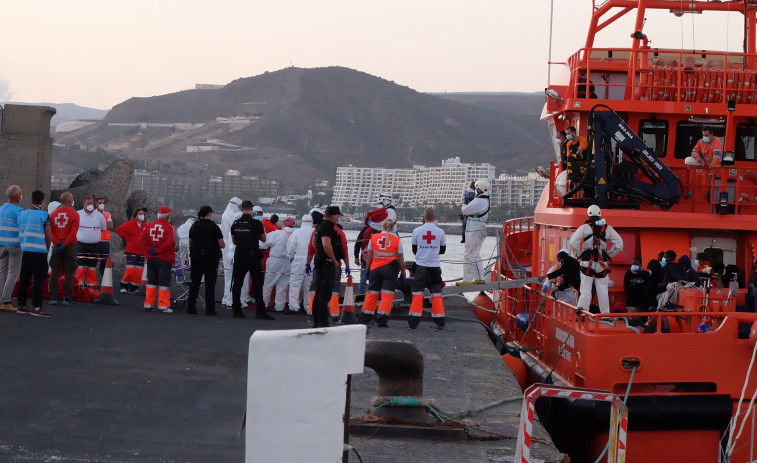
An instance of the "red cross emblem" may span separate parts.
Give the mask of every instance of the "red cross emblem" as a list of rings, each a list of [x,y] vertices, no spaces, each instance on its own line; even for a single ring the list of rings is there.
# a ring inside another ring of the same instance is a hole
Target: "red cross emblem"
[[[55,223],[57,227],[62,229],[66,227],[69,220],[69,217],[65,214],[58,214],[54,220],[54,224]]]
[[[421,239],[425,240],[429,246],[432,242],[432,241],[436,239],[437,237],[433,235],[432,234],[430,230],[428,230],[426,234],[421,237]]]
[[[149,233],[153,241],[159,241],[164,235],[164,230],[161,224],[157,224],[152,228],[150,229]]]
[[[377,244],[381,250],[386,250],[388,246],[388,240],[386,235],[383,235],[378,241],[377,239]]]

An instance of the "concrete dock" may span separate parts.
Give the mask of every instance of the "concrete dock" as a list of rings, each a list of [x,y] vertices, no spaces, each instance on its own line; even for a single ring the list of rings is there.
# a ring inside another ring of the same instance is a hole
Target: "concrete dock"
[[[70,307],[49,306],[50,319],[0,312],[0,408],[0,462],[218,463],[244,461],[244,439],[237,437],[246,401],[248,339],[254,330],[307,328],[304,315],[275,315],[275,322],[231,318],[230,310],[218,308],[218,317],[200,315],[149,313],[142,311],[143,297],[117,294],[118,307],[79,302]],[[416,344],[425,355],[425,395],[446,411],[457,411],[520,395],[520,390],[480,325],[449,319],[447,331],[435,332],[427,321],[416,331],[409,331],[401,320],[392,320],[388,329],[371,328],[367,339],[407,340]],[[470,417],[477,427],[514,438],[491,441],[436,442],[416,439],[350,438],[365,463],[392,462],[512,462],[521,402],[517,400]],[[352,380],[352,414],[361,414],[376,393],[376,376],[370,369]],[[561,461],[559,452],[548,445],[537,444],[534,461]],[[472,317],[459,301],[447,305],[449,315]],[[271,445],[281,444],[298,436],[275,436]]]

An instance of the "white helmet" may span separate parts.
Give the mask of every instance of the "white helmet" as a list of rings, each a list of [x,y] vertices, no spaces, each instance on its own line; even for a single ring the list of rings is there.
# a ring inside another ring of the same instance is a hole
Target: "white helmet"
[[[483,192],[489,191],[491,187],[490,181],[487,179],[480,179],[475,182],[475,188],[480,190]]]
[[[391,205],[392,201],[391,194],[389,193],[384,192],[379,194],[377,204],[381,204],[385,206]]]
[[[587,210],[587,213],[589,217],[600,217],[601,215],[601,210],[599,206],[595,205],[591,205]]]

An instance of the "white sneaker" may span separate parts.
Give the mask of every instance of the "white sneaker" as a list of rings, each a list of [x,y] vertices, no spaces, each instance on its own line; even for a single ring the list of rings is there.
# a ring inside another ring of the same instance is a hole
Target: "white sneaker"
[[[174,311],[170,308],[159,308],[159,311],[163,313],[171,313]]]
[[[124,294],[128,291],[124,288],[121,288],[120,291],[120,293]]]

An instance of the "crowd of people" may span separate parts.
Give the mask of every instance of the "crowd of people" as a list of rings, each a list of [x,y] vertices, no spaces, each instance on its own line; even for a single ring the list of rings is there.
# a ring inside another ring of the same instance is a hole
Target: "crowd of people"
[[[171,284],[177,269],[189,269],[187,314],[197,314],[199,293],[204,284],[205,315],[216,315],[216,284],[220,260],[225,280],[221,304],[232,309],[232,317],[245,318],[244,307],[254,300],[256,319],[273,320],[267,309],[284,314],[307,313],[314,327],[326,327],[340,320],[339,298],[342,274],[351,275],[349,244],[339,222],[341,212],[338,206],[315,208],[303,216],[297,229],[295,218],[263,217],[263,209],[250,201],[231,197],[218,226],[212,219],[215,212],[210,205],[198,208],[197,219],[191,218],[175,230],[171,222],[172,210],[167,206],[158,207],[155,221],[149,222],[147,208],[134,208],[130,219],[114,230],[124,241],[124,271],[120,284],[121,294],[137,294],[142,285],[145,289],[144,311],[172,313]],[[72,193],[65,192],[45,210],[45,195],[40,191],[33,191],[31,209],[21,209],[22,189],[14,184],[7,189],[8,200],[0,209],[0,310],[50,317],[43,306],[44,282],[48,280],[49,306],[73,304],[76,288],[97,290],[109,256],[113,221],[107,208],[107,198],[84,197],[82,209],[76,211]],[[390,193],[381,193],[375,210],[368,213],[353,249],[354,264],[361,267],[357,293],[366,295],[358,321],[365,323],[374,320],[379,327],[387,327],[395,292],[406,276],[405,254],[397,229],[395,208]],[[412,251],[415,256],[409,328],[418,328],[425,289],[431,293],[432,318],[437,329],[445,328],[440,257],[447,247],[445,232],[437,226],[433,207],[424,211],[423,224],[412,232]],[[464,232],[465,256],[463,285],[483,283],[484,268],[480,256],[490,210],[488,179],[471,182],[461,211],[467,222]],[[17,307],[11,300],[18,279]]]
[[[623,251],[623,239],[601,216],[601,209],[595,204],[587,208],[588,220],[574,232],[569,242],[569,248],[561,249],[556,256],[557,264],[548,270],[547,274],[538,278],[543,282],[542,290],[559,300],[575,306],[581,310],[592,310],[591,302],[596,295],[597,303],[596,312],[611,313],[608,289],[611,283],[608,275],[613,256]],[[696,285],[704,283],[716,287],[728,287],[737,284],[738,270],[735,266],[711,265],[704,253],[698,253],[693,260],[687,255],[679,256],[672,250],[659,252],[657,259],[650,259],[645,270],[640,257],[633,258],[631,266],[625,273],[623,281],[624,302],[617,301],[611,310],[617,312],[639,312],[656,311],[670,300],[664,296],[671,286],[682,282]]]

